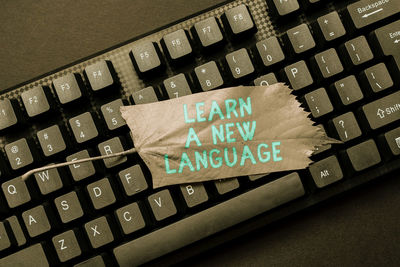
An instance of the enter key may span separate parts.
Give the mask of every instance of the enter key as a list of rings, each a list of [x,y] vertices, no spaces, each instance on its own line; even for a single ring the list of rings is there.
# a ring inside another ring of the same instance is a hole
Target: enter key
[[[384,26],[377,29],[373,32],[376,38],[378,44],[380,48],[385,56],[392,56],[394,57],[399,69],[400,69],[400,19],[394,22]]]
[[[400,91],[396,92],[391,94],[385,97],[381,98],[363,106],[362,109],[364,114],[367,119],[370,126],[374,130],[386,125],[395,121],[400,121]]]

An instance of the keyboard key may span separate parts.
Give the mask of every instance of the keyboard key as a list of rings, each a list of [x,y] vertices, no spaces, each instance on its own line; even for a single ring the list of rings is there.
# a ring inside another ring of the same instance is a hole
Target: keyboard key
[[[297,173],[293,173],[279,179],[244,193],[193,215],[185,218],[160,229],[116,247],[113,251],[115,258],[120,266],[124,267],[140,265],[173,251],[249,219],[299,197],[304,195],[304,189],[300,179]],[[232,207],[234,207],[235,212],[232,212]],[[157,246],[157,250],[153,249]]]
[[[204,186],[202,183],[196,183],[194,184],[189,184],[181,185],[180,188],[181,191],[185,200],[186,204],[189,208],[196,206],[207,201],[209,198]]]
[[[5,267],[25,266],[29,266],[42,267],[48,267],[49,263],[46,257],[45,253],[41,244],[37,242],[37,244],[30,246],[12,254],[7,256],[0,259],[0,266]]]
[[[237,179],[238,178],[227,178],[229,179],[225,179],[215,180],[214,183],[216,187],[218,194],[222,195],[232,191],[238,188],[239,188],[239,183]]]
[[[305,97],[307,104],[311,111],[314,118],[317,118],[329,113],[333,111],[333,107],[329,98],[329,97],[326,92],[325,88],[320,88],[318,89],[306,94]]]
[[[62,134],[58,125],[54,125],[52,126],[47,128],[39,131],[37,133],[37,137],[43,152],[46,157],[51,156],[58,153],[63,151],[66,150],[66,145]]]
[[[224,38],[223,37],[219,24],[217,21],[215,17],[210,17],[208,18],[203,20],[199,22],[195,23],[194,27],[191,30],[192,34],[196,40],[198,42],[202,45],[200,46],[205,49],[210,48],[222,43]]]
[[[160,221],[176,214],[177,210],[171,196],[170,192],[166,189],[159,192],[153,194],[148,197],[148,201],[155,218],[158,221]]]
[[[131,95],[131,98],[136,105],[141,104],[151,103],[159,101],[153,87],[151,86],[149,86],[139,91],[135,92]]]
[[[174,76],[165,80],[164,80],[163,84],[169,98],[171,99],[187,95],[189,95],[192,93],[186,77],[183,73]]]
[[[90,162],[87,162],[76,164],[69,165],[69,169],[74,180],[77,181],[87,178],[95,174],[96,172],[93,163],[89,161]],[[65,161],[75,161],[79,159],[89,158],[90,156],[87,150],[82,150],[67,157]]]
[[[359,65],[373,59],[374,56],[371,50],[365,37],[364,36],[360,36],[358,37],[353,39],[345,43],[345,47],[347,52],[346,54],[350,59],[353,65]]]
[[[16,216],[15,215],[6,219],[9,224],[13,234],[17,243],[17,246],[21,246],[25,244],[26,243],[26,239],[23,231],[22,230],[21,226]]]
[[[39,188],[42,195],[45,195],[53,192],[63,187],[63,184],[59,173],[57,168],[53,168],[55,169],[51,169],[44,171],[35,173],[34,175]]]
[[[310,165],[309,170],[314,181],[318,188],[322,188],[343,178],[343,173],[340,166],[336,156],[333,155],[329,157],[314,163]]]
[[[273,0],[274,7],[275,7],[279,15],[282,16],[289,14],[299,9],[300,8],[299,4],[297,0],[283,0],[285,1],[279,0]]]
[[[10,247],[11,246],[11,242],[7,232],[5,226],[3,222],[0,222],[0,251],[4,250]]]
[[[381,158],[378,150],[374,140],[370,139],[347,149],[346,150],[347,155],[353,167],[357,171],[361,171],[368,168],[373,166],[381,162]]]
[[[89,222],[84,225],[87,235],[93,248],[98,248],[102,246],[112,242],[114,239],[114,237],[112,233],[108,222],[106,218],[107,217],[102,216]]]
[[[362,0],[351,4],[347,6],[347,10],[350,15],[352,21],[357,29],[359,29],[384,19],[400,12],[400,3],[398,0],[388,1],[383,1],[377,2],[374,0]]]
[[[362,77],[367,81],[366,83],[371,90],[375,93],[376,93],[391,87],[394,85],[393,81],[384,63],[380,63],[378,64],[373,66],[369,68],[368,68],[362,72]]]
[[[120,110],[120,106],[124,106],[122,99],[117,99],[101,106],[101,112],[108,129],[110,130],[114,130],[126,125],[126,121],[122,118]]]
[[[85,77],[89,82],[91,89],[96,92],[110,87],[115,84],[114,76],[114,72],[111,61],[102,60],[98,62],[88,66],[85,68],[84,73]]]
[[[386,125],[392,122],[400,120],[400,91],[391,94],[385,97],[381,98],[363,106],[362,109],[365,116],[368,122],[370,127],[375,130],[376,129]]]
[[[31,197],[29,192],[25,183],[21,178],[22,177],[18,177],[13,179],[12,179],[2,184],[2,189],[5,196],[8,204],[10,208],[13,208],[21,205],[30,201]]]
[[[250,58],[249,54],[245,48],[241,49],[233,52],[226,55],[225,58],[227,62],[234,79],[238,79],[246,76],[250,74],[254,73],[255,70]]]
[[[211,61],[209,62],[197,67],[194,69],[195,73],[195,77],[199,83],[200,87],[203,91],[208,91],[219,87],[223,85],[224,81],[222,77],[219,69],[215,61]]]
[[[68,193],[58,197],[54,200],[54,203],[57,209],[59,215],[63,223],[67,223],[72,221],[83,216],[84,214],[79,200],[76,191],[72,191]]]
[[[192,49],[187,32],[182,29],[177,30],[177,31],[170,33],[166,35],[162,38],[161,43],[163,47],[163,49],[166,54],[168,58],[172,63],[176,63],[179,60],[185,59],[186,58],[192,54]]]
[[[142,215],[138,205],[137,203],[132,203],[130,204],[118,209],[115,213],[118,219],[119,225],[121,226],[122,230],[125,235],[132,233],[145,227],[145,222]]]
[[[298,90],[308,86],[312,84],[313,83],[313,79],[305,62],[304,60],[300,61],[285,67],[284,70],[288,78],[291,85],[294,90]]]
[[[318,68],[324,79],[328,78],[340,73],[344,70],[340,60],[336,51],[334,48],[332,48],[315,55],[314,58],[318,66]]]
[[[389,147],[393,155],[400,155],[400,127],[398,127],[384,134],[384,136],[386,143]]]
[[[159,48],[157,44],[153,42],[144,42],[142,43],[134,45],[130,53],[130,56],[134,66],[137,73],[141,76],[145,75],[160,69],[164,63],[161,60],[161,53]]]
[[[346,113],[341,115],[333,119],[332,121],[338,135],[341,141],[346,142],[358,137],[361,136],[362,133],[360,128],[353,113],[354,112],[348,112]]]
[[[262,59],[263,65],[267,67],[282,61],[285,59],[285,56],[280,45],[276,35],[265,40],[260,41],[256,43],[256,45],[257,51],[261,59]]]
[[[103,259],[101,255],[97,255],[97,256],[91,258],[85,261],[78,264],[74,265],[74,267],[106,267],[106,266]]]
[[[52,240],[53,245],[57,253],[58,257],[61,262],[65,262],[78,256],[81,255],[82,252],[77,239],[74,230],[70,230],[53,237]]]
[[[236,39],[243,35],[249,33],[247,34],[254,33],[256,30],[255,25],[248,9],[246,5],[242,4],[228,10],[223,14],[221,18],[225,26],[227,32],[231,39]]]
[[[116,202],[116,199],[114,193],[112,189],[109,180],[106,178],[104,178],[100,180],[90,184],[87,186],[87,190],[93,205],[96,210],[103,208],[112,204]]]
[[[148,184],[147,183],[140,165],[135,165],[119,172],[119,177],[125,191],[126,195],[131,196],[147,189],[148,188]]]
[[[18,119],[16,114],[15,111],[19,109],[18,103],[14,100],[11,100],[7,98],[3,99],[5,100],[0,100],[0,131],[10,127],[17,124],[18,123]]]
[[[287,31],[287,36],[293,48],[295,53],[298,54],[302,53],[315,47],[317,45],[316,44],[312,35],[309,28],[308,28],[307,24],[303,23]]]
[[[331,41],[336,39],[346,34],[346,31],[336,10],[332,12],[318,18],[317,21],[324,38],[327,41]]]
[[[343,105],[347,105],[351,104],[360,100],[364,97],[360,87],[354,75],[352,75],[338,81],[334,83],[334,86],[339,97]]]
[[[49,105],[50,96],[48,92],[48,88],[47,87],[45,88],[41,86],[38,86],[23,92],[21,95],[21,98],[28,116],[32,118],[33,117],[40,115],[50,110],[50,103]]]
[[[257,86],[268,86],[273,84],[278,83],[277,79],[274,73],[271,73],[264,75],[254,80],[254,85]]]
[[[50,231],[51,227],[43,205],[40,205],[36,207],[28,210],[22,213],[22,217],[29,235],[31,237],[35,237],[44,233]]]
[[[90,112],[86,112],[70,119],[69,120],[69,124],[77,142],[78,143],[83,143],[92,139],[96,138],[99,134],[91,113]]]
[[[77,100],[81,98],[82,97],[82,93],[81,89],[83,88],[83,84],[81,80],[81,78],[79,74],[69,73],[67,74],[54,80],[53,80],[52,84],[54,89],[55,89],[58,99],[61,104],[67,104]]]
[[[390,56],[390,55],[394,57],[396,61],[398,69],[400,70],[400,37],[399,33],[400,25],[400,19],[394,22],[384,26],[377,29],[373,32],[376,38],[378,45],[385,56]],[[400,7],[400,2],[397,6],[399,13]]]
[[[4,147],[10,164],[13,170],[16,170],[24,167],[29,165],[33,163],[34,159],[31,152],[30,146],[25,138],[23,138],[8,144]]]
[[[99,144],[98,146],[98,150],[99,150],[101,155],[107,155],[124,151],[121,141],[119,137],[115,137]],[[118,157],[114,157],[106,159],[103,159],[104,165],[105,163],[106,168],[111,168],[121,164],[127,161],[127,157],[125,156],[122,156]]]

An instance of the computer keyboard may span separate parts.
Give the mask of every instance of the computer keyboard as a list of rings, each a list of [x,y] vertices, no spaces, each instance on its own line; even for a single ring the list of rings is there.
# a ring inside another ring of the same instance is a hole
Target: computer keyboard
[[[228,2],[177,23],[65,67],[24,85],[6,90],[0,96],[0,216],[0,266],[50,265],[81,266],[133,266],[148,263],[162,263],[168,256],[191,246],[195,252],[198,242],[261,217],[264,223],[272,222],[309,207],[400,168],[400,1],[257,0],[237,0]],[[312,157],[314,163],[306,170],[270,174],[164,187],[154,190],[148,169],[137,155],[83,163],[37,173],[25,182],[19,177],[28,170],[56,162],[77,160],[91,156],[120,152],[134,146],[129,130],[119,112],[119,106],[149,103],[229,86],[244,85],[269,85],[278,82],[287,82],[312,118],[330,136],[341,140],[344,144],[319,147]]]

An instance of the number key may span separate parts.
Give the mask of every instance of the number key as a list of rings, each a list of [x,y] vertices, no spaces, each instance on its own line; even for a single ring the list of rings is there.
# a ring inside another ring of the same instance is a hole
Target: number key
[[[0,131],[7,128],[17,124],[18,123],[18,119],[16,114],[15,111],[18,110],[17,104],[15,100],[11,100],[6,98],[4,100],[0,100]]]
[[[299,4],[297,0],[273,0],[273,2],[278,14],[281,16],[283,16],[291,13],[299,9],[300,8]]]
[[[197,78],[197,80],[200,86],[203,91],[208,91],[219,87],[223,85],[225,83],[224,82],[219,69],[215,61],[211,61],[209,62],[197,67],[194,69],[195,73],[195,78]]]
[[[256,45],[257,50],[262,60],[263,64],[267,67],[277,63],[284,60],[285,56],[280,45],[278,40],[277,37],[273,36],[265,40],[257,42]]]
[[[143,89],[133,93],[131,96],[131,98],[136,105],[140,104],[144,104],[148,103],[157,102],[158,100],[157,96],[153,87],[151,86],[150,86]]]
[[[244,48],[243,48],[241,49],[233,52],[226,55],[226,57],[225,57],[232,74],[235,79],[238,79],[248,75],[254,73],[255,70],[248,53],[246,49]]]
[[[187,95],[190,95],[191,93],[190,87],[187,81],[187,77],[182,73],[167,79],[163,82],[163,84],[167,92],[168,96],[170,99],[179,97]]]
[[[86,112],[82,114],[72,118],[69,121],[70,126],[77,142],[79,143],[83,143],[92,139],[98,136],[98,131],[95,124],[92,116],[90,112]]]
[[[101,106],[101,112],[106,123],[108,129],[110,130],[114,130],[123,126],[126,125],[126,121],[122,118],[120,110],[120,106],[124,106],[122,99],[118,99]]]
[[[11,143],[10,143],[5,146],[5,149],[8,159],[13,170],[16,170],[26,166],[32,163],[33,163],[34,159],[31,152],[30,146],[28,145],[28,141],[24,138],[23,138]]]
[[[58,125],[54,125],[52,126],[47,128],[39,131],[38,130],[37,135],[40,145],[45,156],[50,156],[65,150],[66,149],[66,145],[62,134]]]

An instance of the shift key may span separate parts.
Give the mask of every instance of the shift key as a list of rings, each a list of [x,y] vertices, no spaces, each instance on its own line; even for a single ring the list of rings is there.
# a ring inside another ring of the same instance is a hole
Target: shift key
[[[357,29],[360,29],[366,26],[389,17],[400,12],[400,0],[361,0],[347,6],[347,9],[354,24]]]
[[[372,102],[363,106],[362,109],[366,118],[367,118],[369,124],[372,129],[377,129],[390,123],[400,120],[400,91],[391,94],[387,96]]]

